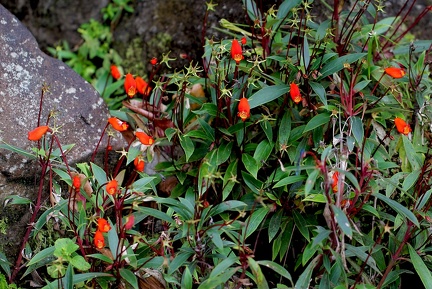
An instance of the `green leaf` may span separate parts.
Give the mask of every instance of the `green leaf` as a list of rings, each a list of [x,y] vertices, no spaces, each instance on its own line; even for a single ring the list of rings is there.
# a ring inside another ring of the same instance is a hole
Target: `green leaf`
[[[309,175],[306,181],[305,186],[305,193],[306,197],[308,196],[313,188],[318,177],[320,172],[318,169],[314,169]]]
[[[309,288],[309,284],[312,279],[312,276],[313,270],[317,264],[319,259],[317,258],[320,256],[318,256],[314,258],[305,269],[297,281],[294,288],[304,289]]]
[[[167,222],[173,224],[175,224],[175,221],[169,216],[165,213],[161,211],[152,208],[142,207],[141,206],[137,209],[142,213],[143,213],[147,214],[156,218]]]
[[[251,109],[256,107],[267,103],[272,101],[276,99],[282,95],[287,93],[290,89],[289,85],[275,85],[273,86],[268,86],[263,88],[255,93],[248,99],[249,103]]]
[[[0,149],[4,149],[17,153],[22,156],[26,158],[27,159],[33,160],[37,158],[36,157],[34,154],[30,153],[27,151],[11,145],[4,143],[5,144],[0,144]]]
[[[221,262],[214,267],[211,272],[209,278],[211,278],[221,274],[229,268],[240,259],[234,255],[230,255],[226,258],[223,258]]]
[[[282,187],[287,185],[302,181],[306,179],[306,176],[304,175],[296,175],[292,176],[289,176],[282,179],[276,183],[273,187],[274,188]]]
[[[351,126],[354,137],[358,145],[361,146],[363,142],[364,134],[364,130],[362,120],[358,117],[355,116],[351,118]]]
[[[181,286],[182,284],[181,288],[190,289],[194,288],[193,287],[193,278],[191,273],[188,267],[187,266],[183,272]]]
[[[216,288],[216,286],[223,284],[224,284],[238,271],[240,267],[238,266],[239,267],[231,268],[223,273],[213,277],[211,277],[205,280],[199,285],[198,289],[212,289]]]
[[[257,177],[258,171],[260,167],[259,164],[253,157],[246,153],[243,153],[242,156],[242,161],[247,171],[256,179],[257,179]]]
[[[24,197],[22,197],[18,195],[12,195],[5,198],[5,203],[4,201],[5,206],[8,205],[25,205],[30,204],[33,202],[29,199]]]
[[[286,278],[292,282],[292,278],[290,274],[284,267],[277,263],[272,261],[264,260],[259,260],[261,261],[256,261],[258,265],[264,266],[270,269],[271,269],[277,273],[281,276],[285,278]]]
[[[408,138],[404,135],[402,135],[403,143],[406,154],[406,156],[411,166],[413,171],[418,170],[419,170],[421,166],[420,161],[417,156],[415,151],[414,147]]]
[[[320,100],[324,105],[325,106],[327,106],[327,103],[326,92],[324,88],[320,83],[310,81],[309,84],[314,92],[317,94]]]
[[[266,206],[254,211],[252,215],[250,216],[248,221],[246,222],[245,235],[245,239],[247,239],[252,233],[256,231],[257,228],[261,225],[263,220],[266,216],[269,210],[270,209]]]
[[[350,238],[352,238],[352,229],[349,221],[347,217],[343,211],[339,208],[333,205],[331,205],[336,221],[343,232],[344,234]]]
[[[330,114],[328,113],[322,113],[315,116],[309,121],[304,129],[303,133],[310,131],[322,125],[327,124],[329,123],[330,119]]]
[[[306,221],[300,213],[295,210],[293,210],[293,218],[296,226],[300,232],[306,239],[309,243],[310,241],[310,236],[307,222]]]
[[[255,277],[256,284],[258,289],[268,289],[269,287],[265,277],[259,265],[253,258],[249,257],[248,258],[248,263],[252,272]]]
[[[283,116],[281,121],[279,125],[279,130],[278,135],[279,143],[280,147],[287,145],[291,130],[291,119],[290,114],[288,109]]]
[[[241,211],[247,208],[247,204],[241,201],[235,200],[230,200],[221,203],[212,208],[211,213],[210,211],[210,216],[216,216],[223,212],[228,211]]]
[[[54,246],[44,249],[33,256],[27,265],[28,266],[29,266],[45,259],[53,256],[55,249],[55,247]]]
[[[273,149],[273,143],[269,143],[269,141],[267,140],[262,140],[258,145],[255,150],[253,157],[258,163],[265,162],[270,155]]]
[[[101,186],[106,183],[107,183],[107,175],[104,170],[95,164],[93,163],[91,163],[91,169],[93,173],[93,174],[97,181],[99,185],[100,186]]]
[[[344,68],[344,64],[350,64],[366,56],[368,54],[366,53],[353,53],[351,54],[345,55],[341,57],[337,57],[334,59],[328,62],[327,63],[320,71],[320,75],[318,79],[319,80],[321,80],[343,69]]]
[[[381,200],[391,207],[393,209],[399,214],[404,217],[408,219],[419,228],[420,225],[417,219],[413,213],[408,209],[399,203],[393,200],[392,200],[385,196],[379,193],[373,193],[372,195]]]
[[[431,272],[413,247],[408,243],[408,247],[410,256],[413,266],[421,280],[426,289],[432,289],[432,285],[431,280],[432,280],[432,276]]]
[[[269,244],[272,240],[276,235],[280,228],[282,219],[283,211],[284,210],[278,210],[271,218],[269,224],[268,232],[269,240]]]
[[[195,149],[194,144],[190,138],[186,136],[182,135],[180,137],[179,135],[180,144],[183,149],[185,153],[186,159],[187,162],[192,155]]]
[[[81,271],[86,271],[90,269],[91,267],[89,263],[81,256],[79,255],[75,255],[70,261],[71,264],[77,269]]]
[[[131,285],[135,289],[139,289],[138,285],[138,281],[137,277],[133,272],[129,270],[124,268],[120,268],[119,273],[120,271],[120,276]]]
[[[192,252],[180,252],[172,261],[169,265],[167,274],[170,275],[172,275],[177,269],[186,264],[186,261],[193,255]]]

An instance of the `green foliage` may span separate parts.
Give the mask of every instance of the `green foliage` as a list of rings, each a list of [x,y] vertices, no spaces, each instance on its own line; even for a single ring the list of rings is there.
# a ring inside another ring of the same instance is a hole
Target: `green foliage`
[[[284,1],[264,12],[254,1],[246,0],[245,5],[251,26],[221,21],[222,30],[231,38],[218,41],[206,38],[203,59],[171,74],[156,75],[161,66],[169,67],[169,52],[153,65],[151,89],[123,102],[123,108],[111,112],[121,122],[127,122],[126,144],[115,166],[90,161],[69,169],[58,151],[47,145],[46,139],[58,137],[56,133],[47,136],[30,155],[53,173],[51,189],[59,197],[52,208],[44,212],[34,223],[36,231],[46,226],[50,216],[67,228],[67,233],[51,247],[38,250],[27,264],[27,272],[46,267],[51,278],[63,277],[46,286],[98,283],[102,288],[121,283],[138,289],[140,282],[154,282],[172,288],[398,288],[405,274],[415,272],[426,288],[431,277],[430,242],[432,175],[427,147],[430,141],[432,79],[428,76],[427,45],[423,42],[407,43],[399,16],[370,23],[382,5],[361,0],[348,10],[334,13],[334,20],[315,23],[311,13],[312,1]],[[137,170],[136,159],[157,163],[148,174]],[[154,138],[146,144],[134,136],[143,131]],[[102,232],[97,223],[100,218],[107,220],[110,228]],[[79,171],[82,185],[78,188],[72,186],[74,178]],[[233,49],[232,37],[241,40],[241,51]],[[61,184],[68,184],[69,196],[60,194]],[[108,191],[114,179],[119,184],[113,192]],[[26,203],[18,198],[11,198],[13,203]],[[296,89],[300,91],[301,101],[296,101]],[[14,152],[30,154],[5,145]],[[110,84],[120,88],[122,80]],[[84,52],[97,55],[97,49]],[[412,263],[412,272],[404,268]],[[108,136],[115,135],[109,126]],[[96,232],[103,234],[96,240]]]

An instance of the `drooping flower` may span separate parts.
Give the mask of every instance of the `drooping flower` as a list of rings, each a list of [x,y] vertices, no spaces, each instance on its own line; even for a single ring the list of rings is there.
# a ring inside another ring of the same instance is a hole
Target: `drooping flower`
[[[135,133],[135,135],[143,145],[152,145],[154,143],[154,139],[148,135],[145,132],[141,132],[139,131]]]
[[[339,172],[335,171],[332,176],[332,189],[334,193],[338,192],[338,184],[339,176]]]
[[[129,74],[126,74],[124,85],[125,90],[128,96],[131,98],[136,94],[137,90],[136,86],[136,82],[132,74],[128,73]]]
[[[128,123],[121,120],[115,117],[110,117],[108,120],[108,121],[114,129],[120,132],[125,131],[127,130],[129,126]]]
[[[402,134],[407,135],[412,131],[410,125],[408,124],[402,119],[398,117],[396,117],[394,121],[396,126],[397,131]]]
[[[130,230],[134,225],[134,215],[132,214],[126,217],[126,221],[124,226],[126,230]]]
[[[118,188],[118,184],[117,180],[113,179],[114,180],[109,181],[107,185],[106,186],[106,190],[108,194],[113,195],[117,192]]]
[[[97,222],[98,222],[98,231],[103,232],[101,233],[105,233],[108,232],[111,228],[111,227],[107,220],[103,218],[99,218]]]
[[[101,231],[97,230],[94,236],[94,244],[96,248],[101,249],[105,247],[105,242],[104,237]]]
[[[302,101],[302,98],[298,85],[293,82],[290,85],[290,95],[293,101],[297,104]]]
[[[248,118],[250,117],[250,106],[247,98],[243,97],[242,99],[241,97],[238,107],[238,117],[239,117],[244,121]]]
[[[113,64],[110,67],[111,74],[114,79],[118,80],[121,76],[121,74],[117,66]]]
[[[237,39],[234,39],[232,42],[231,51],[231,55],[233,60],[235,60],[237,64],[244,58],[243,55],[242,48]]]
[[[79,190],[81,186],[81,180],[79,176],[80,175],[77,175],[73,177],[73,181],[72,184],[74,188]]]
[[[150,61],[150,62],[153,66],[157,64],[158,61],[156,57],[153,57]]]
[[[389,67],[384,69],[386,74],[392,77],[393,78],[397,78],[395,79],[401,78],[406,74],[404,70],[400,68],[396,67]]]
[[[242,45],[244,45],[248,42],[247,41],[246,37],[242,37],[241,40]]]
[[[149,87],[147,82],[143,79],[141,77],[137,76],[135,79],[136,83],[136,87],[139,93],[144,94],[148,94],[150,91],[150,87]]]
[[[134,165],[136,170],[140,172],[143,172],[145,167],[145,163],[143,159],[140,157],[138,157],[134,159]]]
[[[45,135],[49,129],[49,127],[47,126],[40,126],[29,132],[28,133],[28,139],[31,141],[37,141],[41,139],[43,135]]]

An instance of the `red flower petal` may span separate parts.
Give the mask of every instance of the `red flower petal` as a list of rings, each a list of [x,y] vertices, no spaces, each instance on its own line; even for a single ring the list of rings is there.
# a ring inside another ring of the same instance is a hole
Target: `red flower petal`
[[[101,249],[105,247],[105,244],[104,237],[101,231],[97,230],[94,237],[94,244],[96,248]]]
[[[142,144],[147,145],[152,145],[154,143],[154,139],[146,134],[147,133],[141,132],[136,132],[135,135],[139,140]]]
[[[124,85],[125,90],[128,96],[131,98],[135,95],[137,91],[136,86],[136,82],[132,74],[128,73],[129,74],[126,74]]]
[[[28,133],[28,139],[31,141],[37,141],[41,139],[44,134],[46,134],[49,129],[49,127],[47,126],[40,126],[29,132]]]
[[[250,106],[247,98],[243,97],[242,99],[241,97],[238,107],[238,114],[237,114],[242,120],[243,121],[250,117]]]
[[[242,48],[237,39],[232,40],[231,53],[232,59],[234,59],[238,65],[243,58],[244,58],[243,55]]]
[[[302,99],[300,91],[298,85],[293,82],[290,85],[290,95],[293,101],[297,104],[300,102],[301,102]]]
[[[102,232],[103,233],[107,232],[111,229],[110,225],[107,220],[103,218],[99,218],[98,221],[98,231]]]
[[[114,79],[118,80],[121,76],[121,74],[117,66],[115,65],[111,65],[110,68],[111,74]]]
[[[405,75],[405,71],[403,69],[395,67],[388,67],[390,68],[385,68],[385,73],[394,78],[399,79],[397,78],[401,78]]]
[[[403,119],[396,117],[394,121],[396,126],[397,131],[402,134],[407,135],[412,131],[411,128]]]
[[[110,117],[108,120],[108,121],[114,129],[120,132],[125,131],[127,130],[129,126],[128,123],[121,120],[115,117]]]
[[[118,184],[117,180],[114,179],[109,182],[108,183],[106,186],[106,190],[108,194],[112,195],[116,194],[116,193],[118,189]]]

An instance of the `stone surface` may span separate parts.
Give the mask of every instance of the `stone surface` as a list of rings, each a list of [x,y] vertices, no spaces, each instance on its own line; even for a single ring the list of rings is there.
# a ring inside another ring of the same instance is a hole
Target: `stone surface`
[[[53,47],[65,40],[69,42],[72,48],[81,41],[81,37],[78,31],[77,31],[81,24],[87,22],[92,18],[100,20],[100,10],[107,5],[110,0],[95,0],[91,1],[85,0],[30,0],[0,0],[1,4],[12,13],[25,25],[36,38],[41,49],[44,51],[47,46]]]
[[[108,111],[102,99],[89,83],[85,81],[71,69],[63,63],[41,52],[35,38],[20,21],[0,4],[0,142],[16,146],[27,151],[36,146],[36,142],[30,142],[27,138],[27,133],[37,126],[40,103],[40,97],[43,84],[50,88],[44,95],[41,123],[45,124],[49,114],[53,112],[56,116],[50,120],[49,125],[61,127],[58,135],[62,144],[75,144],[74,148],[66,155],[70,164],[82,161],[89,161],[104,128],[107,122]],[[0,149],[0,202],[7,196],[16,194],[34,199],[38,189],[38,165],[34,162],[8,150]],[[14,205],[3,208],[0,219],[11,223],[6,236],[0,233],[0,251],[6,250],[5,245],[16,250],[21,240],[22,232],[26,227],[26,218],[21,218],[29,212],[28,207]],[[49,195],[46,190],[43,197],[46,201]]]

